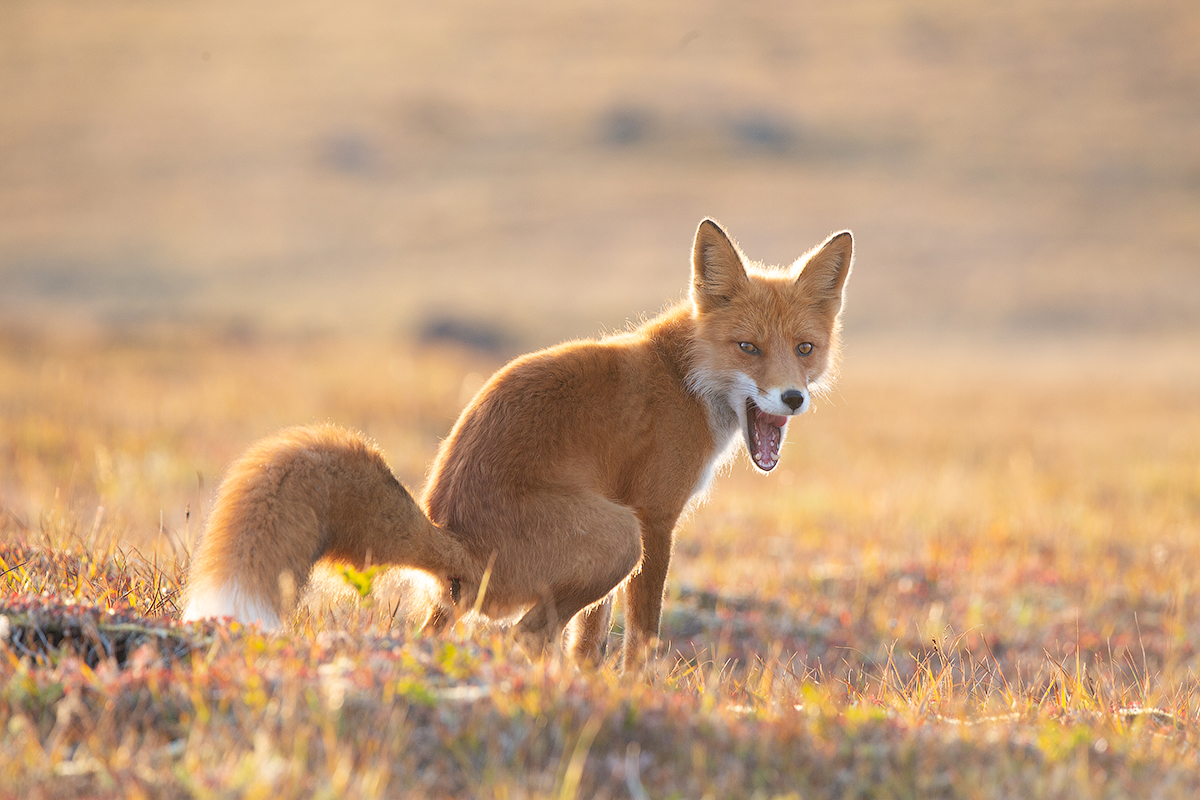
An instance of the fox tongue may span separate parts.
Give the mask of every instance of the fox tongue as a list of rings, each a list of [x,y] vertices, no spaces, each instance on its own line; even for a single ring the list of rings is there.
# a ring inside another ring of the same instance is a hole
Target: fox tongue
[[[784,428],[788,420],[785,416],[769,414],[758,409],[751,401],[748,405],[749,429],[749,450],[754,463],[764,471],[771,471],[778,463]]]

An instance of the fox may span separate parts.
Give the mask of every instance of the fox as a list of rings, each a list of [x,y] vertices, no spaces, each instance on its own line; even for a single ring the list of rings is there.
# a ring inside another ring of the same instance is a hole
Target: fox
[[[574,340],[519,357],[497,371],[466,406],[436,452],[420,504],[394,476],[381,451],[361,434],[331,424],[287,429],[252,446],[226,472],[190,569],[183,618],[231,617],[277,630],[318,560],[413,567],[432,575],[440,589],[430,602],[421,629],[436,635],[469,610],[493,619],[517,619],[512,629],[520,646],[535,656],[559,646],[580,663],[603,663],[615,600],[619,598],[625,618],[619,669],[631,673],[657,652],[665,589],[678,521],[707,497],[714,478],[743,446],[757,472],[769,473],[778,465],[788,423],[831,386],[837,372],[844,293],[854,260],[852,233],[836,232],[787,267],[752,263],[717,221],[706,217],[695,230],[688,297],[634,328],[595,339]]]

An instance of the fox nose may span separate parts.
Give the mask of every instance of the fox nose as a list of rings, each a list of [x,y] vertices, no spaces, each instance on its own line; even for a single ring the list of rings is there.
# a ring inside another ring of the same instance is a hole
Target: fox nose
[[[793,389],[782,392],[781,400],[794,412],[798,410],[803,405],[805,398],[803,392]]]

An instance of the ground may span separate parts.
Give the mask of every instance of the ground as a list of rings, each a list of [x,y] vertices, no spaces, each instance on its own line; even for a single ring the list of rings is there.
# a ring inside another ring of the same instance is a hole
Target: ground
[[[460,399],[492,362],[460,349],[342,338],[240,339],[192,335],[3,341],[4,507],[0,528],[5,660],[0,663],[0,708],[8,723],[0,750],[8,791],[54,797],[142,791],[147,794],[304,794],[430,796],[897,796],[1191,796],[1196,785],[1198,600],[1194,577],[1200,558],[1200,366],[1168,342],[1128,366],[1120,391],[1096,391],[1110,347],[1075,348],[1069,364],[1054,355],[919,353],[850,343],[839,389],[791,429],[780,467],[768,477],[753,473],[743,458],[679,532],[663,622],[664,648],[645,680],[579,669],[556,658],[531,664],[497,627],[464,626],[441,640],[418,637],[404,613],[420,582],[377,575],[364,602],[338,574],[328,574],[286,635],[272,638],[237,626],[177,624],[178,593],[186,560],[223,465],[249,440],[286,422],[332,419],[360,427],[382,443],[401,479],[415,488]]]

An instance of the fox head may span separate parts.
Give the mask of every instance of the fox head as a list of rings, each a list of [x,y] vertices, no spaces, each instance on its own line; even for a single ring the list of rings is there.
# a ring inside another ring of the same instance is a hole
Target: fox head
[[[696,324],[695,365],[691,377],[692,386],[719,412],[733,412],[744,435],[745,444],[754,464],[765,473],[777,465],[787,421],[810,408],[812,395],[828,387],[836,365],[841,311],[846,283],[852,267],[852,236],[847,230],[834,235],[786,268],[747,263],[740,250],[716,222],[706,218],[697,229],[693,250],[693,269],[690,295]]]

